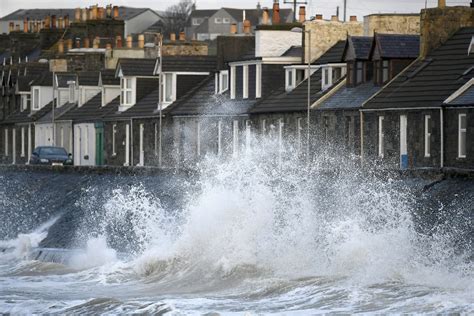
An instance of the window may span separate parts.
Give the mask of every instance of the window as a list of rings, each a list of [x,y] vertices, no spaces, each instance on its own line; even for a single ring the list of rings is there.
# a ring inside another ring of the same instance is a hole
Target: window
[[[25,157],[25,127],[21,127],[21,155],[19,156],[24,157]]]
[[[33,91],[33,110],[39,110],[40,108],[40,92],[39,88],[34,88]]]
[[[364,66],[363,62],[357,62],[356,65],[357,69],[356,70],[356,83],[358,84],[363,82],[363,66]]]
[[[117,128],[117,124],[113,124],[112,129],[112,156],[116,156],[116,138]]]
[[[286,72],[286,91],[289,92],[294,89],[295,85],[294,80],[294,69],[287,69]]]
[[[383,158],[384,156],[384,130],[383,128],[384,118],[383,116],[379,116],[378,127],[378,154],[380,158]]]
[[[222,18],[217,17],[216,19],[215,17],[215,24],[222,24]]]
[[[24,111],[28,109],[30,105],[31,101],[31,95],[29,94],[25,94],[21,96],[21,102],[22,100],[21,107],[21,111]]]
[[[134,97],[133,95],[134,91],[133,87],[134,79],[132,78],[121,78],[121,105],[128,105],[130,106],[134,104]]]
[[[165,74],[164,73],[164,78],[163,82],[165,86],[164,87],[163,92],[164,90],[164,102],[169,102],[169,103],[174,101],[173,88],[173,74],[169,73]]]
[[[248,65],[244,65],[243,68],[243,99],[247,99],[248,98],[249,88],[248,90],[249,84],[249,70]]]
[[[7,128],[3,131],[5,131],[4,138],[5,147],[4,148],[5,152],[5,156],[8,156],[8,151],[9,153],[8,146],[8,130]]]
[[[459,123],[458,130],[458,157],[461,158],[466,158],[466,139],[467,125],[466,114],[459,114],[459,120],[458,125]]]
[[[200,25],[203,21],[203,19],[201,18],[193,18],[192,21],[192,25],[196,26]]]
[[[389,79],[389,61],[387,60],[383,60],[382,63],[382,84],[387,82]]]
[[[346,65],[348,66],[347,73],[348,73],[347,78],[347,83],[349,86],[353,85],[354,71],[354,67],[353,63],[350,62]]]
[[[432,125],[431,116],[429,115],[425,115],[425,123],[424,121],[425,127],[425,157],[430,157],[431,149],[431,131]]]
[[[229,86],[229,76],[228,71],[221,71],[219,75],[219,93],[222,93],[228,90]]]
[[[223,24],[230,24],[230,18],[223,18],[222,22],[223,20]]]
[[[231,99],[235,99],[236,95],[236,70],[235,66],[231,66],[231,71],[230,76],[231,74],[230,82],[230,86],[231,90],[230,93],[231,95]]]
[[[323,85],[326,86],[330,84],[329,79],[330,79],[329,76],[329,70],[330,70],[329,68],[325,68],[323,74]]]

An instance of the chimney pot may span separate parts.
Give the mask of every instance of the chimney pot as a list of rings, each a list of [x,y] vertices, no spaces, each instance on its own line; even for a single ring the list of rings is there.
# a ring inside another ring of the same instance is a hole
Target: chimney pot
[[[243,23],[243,30],[245,34],[250,34],[251,32],[251,22],[249,20],[245,20]]]
[[[112,47],[111,43],[107,43],[106,46],[106,50],[111,50],[112,48]]]
[[[232,23],[230,29],[230,33],[233,34],[237,34],[237,25],[236,23]]]
[[[438,0],[438,8],[445,8],[446,6],[446,0]]]
[[[61,15],[58,19],[58,27],[59,29],[63,29],[64,27],[64,21],[62,16]]]
[[[104,9],[103,7],[99,7],[98,9],[97,18],[99,20],[103,20],[104,18]]]
[[[357,22],[357,16],[350,16],[350,22]]]
[[[81,20],[82,22],[86,22],[88,19],[88,10],[85,8],[81,10]]]
[[[114,6],[113,9],[113,18],[115,19],[119,19],[119,8],[118,6]]]
[[[107,5],[106,8],[106,18],[111,18],[112,16],[112,7],[111,5]]]
[[[323,15],[321,14],[316,14],[315,19],[318,20],[323,20]]]
[[[59,54],[63,54],[64,52],[64,40],[62,39],[61,38],[58,42],[58,52]]]
[[[97,36],[96,36],[93,41],[93,48],[96,49],[100,47],[100,38]]]
[[[133,39],[131,35],[128,35],[127,38],[126,42],[127,48],[132,48]]]
[[[47,15],[45,18],[44,22],[45,24],[45,28],[48,29],[50,28],[51,24],[51,19],[50,15]]]
[[[280,24],[280,13],[279,0],[274,0],[273,7],[272,24],[275,25]]]
[[[90,40],[87,36],[85,39],[84,37],[84,48],[90,48]]]
[[[170,33],[170,41],[173,42],[176,40],[176,34],[174,33]]]
[[[138,48],[143,49],[144,47],[145,42],[145,38],[143,34],[139,34],[141,35],[138,35]]]
[[[56,29],[57,27],[57,22],[56,15],[52,15],[51,18],[51,27],[52,29]]]
[[[76,48],[80,48],[81,46],[81,42],[80,38],[76,38],[75,44],[76,46]]]
[[[332,15],[331,17],[331,21],[336,22],[340,21],[339,20],[338,16],[336,15]]]
[[[122,48],[122,38],[119,34],[117,37],[116,35],[116,48]]]
[[[69,28],[70,23],[69,16],[70,15],[65,15],[64,18],[64,28]]]
[[[93,5],[91,10],[92,12],[92,20],[97,20],[98,18],[98,5],[96,4],[97,5]]]
[[[181,41],[185,41],[186,39],[185,33],[184,32],[180,32],[179,35],[179,40]]]
[[[67,50],[71,50],[73,46],[73,41],[72,39],[68,39],[66,42]]]
[[[300,6],[299,11],[299,22],[301,23],[305,22],[306,18],[306,10],[305,6]]]
[[[75,22],[80,22],[81,20],[81,10],[80,8],[76,8],[75,11],[75,17],[74,15]]]
[[[266,6],[263,10],[262,17],[262,24],[264,25],[268,25],[269,23],[269,10]]]
[[[24,18],[23,25],[23,31],[26,33],[30,32],[29,31],[29,20],[28,18]]]

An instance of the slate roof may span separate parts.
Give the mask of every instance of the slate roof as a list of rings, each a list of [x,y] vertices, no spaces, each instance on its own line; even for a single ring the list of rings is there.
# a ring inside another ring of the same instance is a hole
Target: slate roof
[[[109,118],[122,119],[126,119],[140,117],[150,117],[158,115],[157,111],[158,105],[158,88],[153,91],[141,99],[133,106],[125,111],[121,112],[114,113],[110,115],[109,114]]]
[[[452,100],[452,101],[448,103],[448,106],[470,106],[474,105],[474,85],[471,85],[468,89],[456,98]]]
[[[411,59],[415,59],[419,56],[420,50],[420,36],[418,35],[385,34],[376,34],[374,38],[375,44],[373,47],[373,51],[377,49],[378,53],[381,58],[394,59],[404,59],[406,58]]]
[[[105,106],[102,106],[102,97],[101,93],[99,93],[96,95],[87,102],[80,107],[75,106],[60,117],[60,121],[87,122],[92,122],[99,121],[103,118],[108,114],[113,112],[117,110],[120,102],[120,97],[115,98],[115,99]]]
[[[474,65],[474,55],[468,55],[467,52],[474,31],[474,27],[460,29],[440,47],[430,52],[425,60],[420,59],[413,63],[391,82],[382,89],[379,94],[366,103],[362,109],[403,108],[430,107],[439,107],[451,95],[462,86],[471,78],[467,73],[470,68]]]
[[[26,65],[26,75],[40,75],[44,73],[49,71],[49,63],[33,62],[28,62]]]
[[[31,75],[27,75],[25,76],[20,76],[17,83],[19,92],[30,92],[31,90],[31,85],[33,81],[38,77],[36,76]]]
[[[6,124],[25,123],[34,122],[41,118],[45,115],[50,111],[51,111],[53,102],[51,101],[38,111],[33,112],[27,111],[29,110],[15,112],[9,116],[3,121],[2,120],[1,124]]]
[[[31,85],[34,86],[51,86],[52,88],[53,80],[53,75],[49,70],[46,72],[44,72],[37,76],[37,78],[33,81]]]
[[[100,72],[98,71],[80,71],[82,72],[77,72],[78,85],[83,86],[98,86],[99,84],[99,78]]]
[[[100,74],[102,85],[109,85],[120,86],[120,78],[116,77],[116,73],[115,70],[109,69],[105,70],[101,70]]]
[[[303,55],[303,51],[302,46],[291,46],[288,50],[284,52],[281,56],[286,57],[302,57]]]
[[[329,49],[320,57],[315,61],[314,60],[313,64],[319,64],[321,65],[333,63],[341,63],[344,61],[343,58],[344,50],[346,43],[346,41],[342,40],[340,41],[339,41]]]
[[[373,38],[365,36],[349,36],[347,40],[344,56],[346,57],[350,53],[352,57],[358,60],[368,60],[369,58],[373,43]]]
[[[64,104],[60,107],[56,107],[54,113],[54,119],[56,120],[60,120],[61,116],[62,116],[66,113],[76,107],[76,103],[69,103],[69,102]],[[39,123],[47,123],[52,122],[53,118],[53,113],[52,109],[43,116],[36,121]]]
[[[164,56],[163,59],[163,71],[176,72],[210,72],[216,70],[217,61],[215,56]]]
[[[228,94],[219,95],[215,95],[214,76],[210,75],[192,90],[179,100],[172,104],[169,108],[165,109],[165,113],[168,113],[172,115],[205,115],[209,114],[214,115],[233,115],[246,114],[251,107],[255,104],[256,100],[231,100]]]
[[[142,77],[153,76],[153,74],[156,62],[155,58],[138,59],[130,58],[119,58],[117,69],[121,69],[123,76],[135,76]]]
[[[368,82],[361,84],[354,87],[347,87],[347,85],[344,85],[340,88],[331,96],[319,105],[315,110],[330,110],[353,109],[359,109],[362,105],[368,99],[381,89],[381,87],[376,85],[372,82]]]
[[[76,81],[77,77],[76,74],[72,73],[56,73],[57,79],[57,83],[59,88],[65,88],[70,86],[67,83],[70,81]]]

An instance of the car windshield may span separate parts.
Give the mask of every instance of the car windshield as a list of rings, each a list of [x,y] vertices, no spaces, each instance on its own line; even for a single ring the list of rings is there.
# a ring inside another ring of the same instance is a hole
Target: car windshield
[[[67,155],[67,153],[65,149],[64,148],[50,147],[43,147],[45,148],[41,148],[41,155]]]

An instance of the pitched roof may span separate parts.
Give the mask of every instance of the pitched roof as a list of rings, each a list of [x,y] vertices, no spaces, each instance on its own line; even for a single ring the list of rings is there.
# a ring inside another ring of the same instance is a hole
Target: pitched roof
[[[77,72],[78,84],[78,85],[83,86],[98,86],[100,73],[99,71],[79,71],[81,72]]]
[[[80,107],[75,106],[59,118],[63,121],[69,120],[75,122],[92,122],[100,120],[108,114],[115,111],[118,107],[119,103],[119,97],[116,98],[111,102],[105,106],[102,106],[102,97],[101,93],[99,93],[96,95],[87,102]]]
[[[372,54],[376,49],[378,55],[381,58],[397,58],[401,59],[406,58],[414,59],[418,57],[420,50],[420,36],[418,35],[387,34],[376,34],[374,38],[375,44],[373,47]]]
[[[474,32],[474,27],[463,28],[458,31],[440,47],[429,53],[426,59],[418,59],[397,76],[394,80],[387,85],[375,96],[362,107],[365,109],[402,108],[431,107],[440,107],[444,101],[471,78],[469,71],[474,64],[474,55],[468,55],[467,50]]]
[[[240,22],[244,20],[244,10],[245,12],[245,19],[249,20],[253,26],[259,25],[260,23],[263,12],[263,10],[254,8],[250,9],[225,8],[224,8],[221,8],[230,14],[235,20]],[[279,12],[280,12],[280,18],[282,22],[291,22],[293,15],[293,9],[287,9],[281,8]],[[273,10],[268,10],[270,22],[273,15]]]
[[[100,75],[101,84],[104,85],[111,85],[120,86],[120,78],[116,77],[116,73],[115,70],[109,69],[105,69],[107,70],[101,70]]]
[[[350,60],[368,60],[369,58],[373,43],[373,38],[365,36],[348,36],[345,49],[344,54],[345,59],[350,58]]]
[[[118,62],[117,69],[120,69],[124,76],[133,76],[144,77],[153,76],[154,68],[155,70],[156,59],[154,58],[137,59],[133,58],[121,58]]]
[[[315,64],[319,64],[321,65],[333,63],[340,63],[344,61],[343,58],[344,50],[346,43],[346,41],[342,40],[340,41],[339,41],[325,52],[322,56],[317,59],[317,60],[311,63]]]
[[[219,95],[215,95],[214,76],[210,75],[192,90],[185,95],[184,97],[172,104],[169,108],[165,109],[165,113],[168,113],[172,115],[204,115],[208,114],[225,116],[226,115],[236,115],[248,113],[248,111],[253,104],[255,104],[256,100],[231,100],[228,94]]]
[[[60,107],[56,107],[54,113],[54,119],[57,120],[61,119],[61,115],[62,116],[66,113],[76,107],[76,103],[69,103],[69,102],[64,104]],[[36,121],[39,123],[47,123],[52,122],[53,118],[53,113],[52,109],[43,116]]]
[[[286,57],[302,57],[303,55],[303,51],[302,46],[291,46],[288,50],[284,52],[281,56]]]
[[[18,91],[21,92],[30,92],[31,90],[31,86],[32,82],[36,79],[37,76],[27,75],[25,76],[21,76],[19,77],[17,82],[18,86]]]
[[[347,87],[347,85],[341,86],[336,92],[321,103],[315,110],[328,110],[351,109],[359,109],[365,101],[375,94],[381,87],[376,85],[372,82],[368,82],[361,84],[354,87]]]
[[[163,71],[178,72],[208,72],[216,70],[216,65],[217,61],[215,56],[164,56],[163,59]]]
[[[53,82],[53,73],[48,71],[44,72],[37,76],[37,78],[30,84],[33,86],[51,86],[52,88]]]
[[[58,87],[60,88],[64,88],[69,87],[68,82],[72,81],[76,81],[77,77],[76,74],[72,73],[56,73]]]
[[[470,106],[474,105],[474,84],[472,84],[463,92],[458,96],[453,99],[446,104],[449,106]]]

